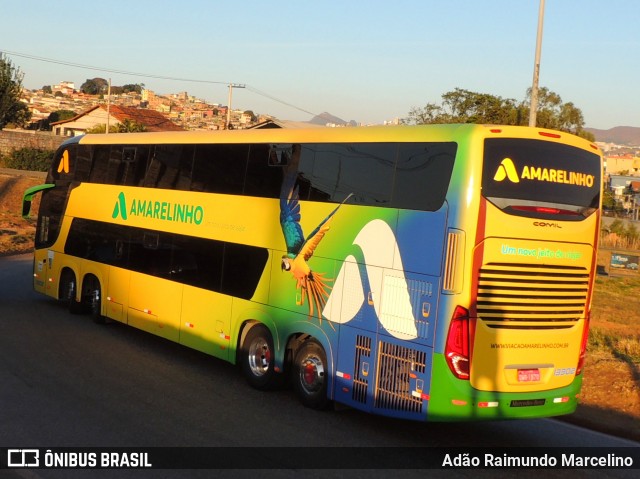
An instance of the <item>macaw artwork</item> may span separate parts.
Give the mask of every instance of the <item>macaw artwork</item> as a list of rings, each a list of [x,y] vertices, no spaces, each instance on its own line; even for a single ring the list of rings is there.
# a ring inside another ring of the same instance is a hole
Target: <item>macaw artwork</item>
[[[299,201],[299,190],[296,184],[298,166],[301,149],[300,145],[294,145],[290,161],[286,168],[280,195],[280,222],[286,245],[287,253],[282,257],[281,270],[290,272],[296,281],[296,287],[300,292],[299,304],[308,303],[309,318],[315,315],[322,324],[322,312],[330,293],[331,287],[329,283],[331,279],[325,278],[325,273],[318,273],[312,270],[308,263],[322,239],[330,228],[330,222],[337,210],[353,195],[349,194],[305,239],[300,222],[301,218],[301,209]]]

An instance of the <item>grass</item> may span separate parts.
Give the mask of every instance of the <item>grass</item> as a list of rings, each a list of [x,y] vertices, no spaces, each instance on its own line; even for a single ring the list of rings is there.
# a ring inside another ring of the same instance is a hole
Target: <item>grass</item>
[[[580,403],[575,414],[566,420],[636,440],[640,439],[640,275],[636,272],[622,276],[597,276],[592,305],[590,330]],[[604,250],[599,252],[599,263],[606,263],[612,252]]]

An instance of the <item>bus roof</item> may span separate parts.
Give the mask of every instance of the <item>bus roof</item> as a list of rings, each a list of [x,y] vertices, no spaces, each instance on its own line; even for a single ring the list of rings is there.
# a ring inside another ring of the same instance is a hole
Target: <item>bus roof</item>
[[[384,142],[456,141],[473,136],[488,137],[510,137],[540,139],[559,142],[598,152],[598,147],[592,143],[569,133],[522,126],[463,124],[440,124],[436,125],[352,127],[338,128],[280,129],[254,129],[211,131],[160,132],[144,133],[91,134],[71,139],[64,145],[75,143],[84,145],[95,144],[219,144],[266,143],[283,143]]]

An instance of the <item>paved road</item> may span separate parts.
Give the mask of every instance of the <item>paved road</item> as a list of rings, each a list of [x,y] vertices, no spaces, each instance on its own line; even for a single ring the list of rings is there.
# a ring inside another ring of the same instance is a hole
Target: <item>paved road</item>
[[[290,391],[257,392],[247,386],[236,367],[120,324],[96,325],[89,317],[69,315],[61,305],[31,291],[31,255],[0,258],[0,447],[165,446],[399,446],[444,447],[474,446],[495,447],[509,446],[608,447],[640,445],[552,420],[541,420],[460,424],[427,424],[399,421],[364,414],[351,410],[316,412],[301,407]],[[109,475],[110,471],[62,471],[14,471],[4,473],[25,479],[63,477],[141,477],[141,471]],[[242,477],[254,475],[256,471],[218,471],[215,477]],[[155,471],[145,477],[175,477],[178,471]],[[424,472],[402,471],[393,477],[422,477]],[[606,471],[613,477],[633,477],[632,471]],[[305,471],[306,476],[327,477],[326,471]],[[553,477],[567,477],[567,471],[544,471]],[[456,471],[463,477],[478,476],[478,471]],[[349,473],[351,477],[372,477],[365,471]],[[294,477],[294,471],[277,471],[281,477]],[[190,471],[180,477],[191,477],[199,471]],[[496,477],[496,471],[485,471],[488,477]],[[430,476],[439,475],[440,471],[429,471]]]

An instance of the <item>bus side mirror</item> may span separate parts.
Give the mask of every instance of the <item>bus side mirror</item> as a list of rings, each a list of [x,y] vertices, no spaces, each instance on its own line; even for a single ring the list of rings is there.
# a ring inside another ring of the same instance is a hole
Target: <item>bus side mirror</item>
[[[31,205],[31,199],[29,199],[23,198],[22,209],[22,217],[26,219],[28,219],[30,215]]]
[[[23,196],[22,209],[22,217],[28,220],[30,213],[32,200],[36,194],[42,191],[55,187],[55,184],[42,184],[30,188],[26,190]]]

